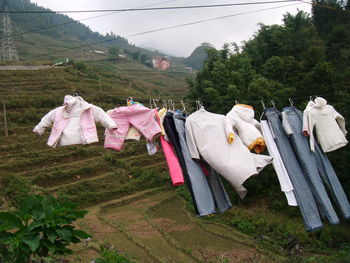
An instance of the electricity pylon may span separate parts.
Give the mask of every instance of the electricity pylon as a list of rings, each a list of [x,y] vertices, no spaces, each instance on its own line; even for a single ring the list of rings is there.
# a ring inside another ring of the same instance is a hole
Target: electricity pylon
[[[0,32],[0,61],[19,61],[19,57],[18,56],[13,38],[12,39],[11,20],[9,14],[10,13],[3,12],[1,18],[2,25],[0,24],[2,27]],[[7,5],[6,4],[6,0],[4,0],[2,4],[2,10],[4,11],[8,11]]]

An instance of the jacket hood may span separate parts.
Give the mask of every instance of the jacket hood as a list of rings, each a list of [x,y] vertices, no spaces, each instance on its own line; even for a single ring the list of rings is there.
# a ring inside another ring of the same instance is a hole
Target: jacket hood
[[[254,112],[253,107],[247,105],[237,104],[232,109],[241,119],[247,122],[252,122],[254,118]]]
[[[315,103],[314,107],[320,108],[326,105],[327,105],[327,101],[323,98],[322,97],[318,97],[315,99]]]
[[[64,97],[64,101],[63,105],[65,108],[63,112],[63,116],[66,118],[69,118],[69,113],[70,113],[72,108],[76,106],[80,106],[81,107],[83,112],[88,109],[92,107],[92,104],[87,103],[83,98],[79,96],[75,96],[67,95]]]

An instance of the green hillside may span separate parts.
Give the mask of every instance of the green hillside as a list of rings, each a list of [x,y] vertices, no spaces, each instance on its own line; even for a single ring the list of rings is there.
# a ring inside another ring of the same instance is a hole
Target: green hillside
[[[189,66],[196,70],[200,70],[202,67],[204,62],[208,57],[208,50],[213,49],[215,49],[208,43],[202,43],[201,46],[197,47],[191,54],[190,56],[184,59],[184,61],[185,65]]]

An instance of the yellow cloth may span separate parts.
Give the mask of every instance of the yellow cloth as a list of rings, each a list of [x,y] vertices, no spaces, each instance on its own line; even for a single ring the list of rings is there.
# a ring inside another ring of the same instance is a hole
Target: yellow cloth
[[[161,132],[163,136],[166,135],[163,124],[162,120],[165,115],[167,111],[165,108],[163,108],[158,111],[158,115],[160,119],[160,124]]]

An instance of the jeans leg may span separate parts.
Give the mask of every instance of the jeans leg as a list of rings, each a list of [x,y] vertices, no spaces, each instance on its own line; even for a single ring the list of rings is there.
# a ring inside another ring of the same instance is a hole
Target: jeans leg
[[[350,219],[350,205],[348,199],[338,178],[334,170],[332,165],[327,157],[323,152],[321,148],[315,143],[315,155],[318,168],[321,176],[328,189],[341,212],[343,217],[346,219]]]
[[[315,155],[311,150],[307,139],[302,133],[302,124],[299,117],[292,107],[286,107],[283,111],[283,126],[287,129],[290,134],[290,140],[292,144],[297,157],[302,168],[306,179],[317,203],[321,210],[322,215],[324,211],[324,214],[331,224],[339,224],[339,219],[334,209],[326,191],[321,178],[319,174],[317,165],[315,159]]]
[[[208,182],[213,194],[216,205],[216,206],[220,212],[223,212],[227,210],[232,207],[232,204],[229,199],[225,189],[221,181],[219,176],[216,171],[212,168],[210,166],[209,174],[207,177]]]
[[[265,115],[267,118],[276,142],[276,144],[289,175],[294,188],[294,192],[304,223],[305,229],[308,231],[314,231],[322,228],[322,224],[318,209],[314,198],[308,184],[305,179],[303,171],[300,166],[299,162],[296,156],[293,148],[282,126],[280,117],[280,113],[277,109],[273,108],[269,108],[264,110]]]

